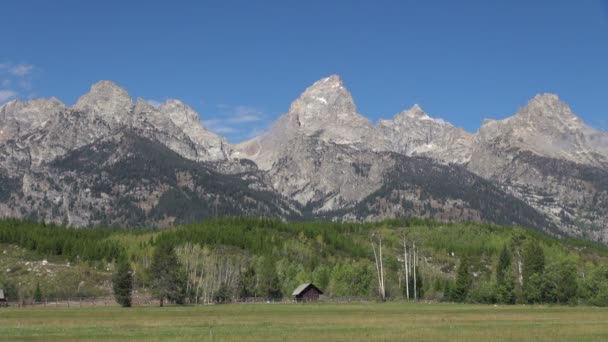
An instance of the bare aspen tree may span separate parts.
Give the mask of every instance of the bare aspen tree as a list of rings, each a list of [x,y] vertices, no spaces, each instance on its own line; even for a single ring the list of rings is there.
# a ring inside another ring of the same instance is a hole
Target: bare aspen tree
[[[375,264],[377,273],[377,277],[379,286],[379,294],[383,302],[385,299],[384,275],[382,256],[382,238],[378,236],[378,252],[377,254],[375,243],[372,236],[371,242],[375,260]]]
[[[413,246],[413,262],[412,260],[413,265],[413,269],[414,283],[413,282],[414,290],[414,301],[417,301],[417,275],[416,271],[417,263],[416,246],[414,241]]]
[[[405,277],[406,297],[409,302],[410,295],[409,290],[409,269],[408,254],[407,243],[406,238],[404,233],[403,235],[403,242],[402,240],[404,251],[404,267]]]

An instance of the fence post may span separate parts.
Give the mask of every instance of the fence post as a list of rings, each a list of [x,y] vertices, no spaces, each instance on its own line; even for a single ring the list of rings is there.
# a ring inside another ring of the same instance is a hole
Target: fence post
[[[82,307],[82,297],[79,297],[79,307]]]

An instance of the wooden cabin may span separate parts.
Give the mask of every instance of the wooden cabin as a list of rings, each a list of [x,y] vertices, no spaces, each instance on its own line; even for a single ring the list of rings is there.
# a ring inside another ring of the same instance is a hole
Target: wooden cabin
[[[312,283],[305,283],[300,285],[293,291],[292,295],[296,301],[315,301],[319,299],[319,296],[324,293]]]

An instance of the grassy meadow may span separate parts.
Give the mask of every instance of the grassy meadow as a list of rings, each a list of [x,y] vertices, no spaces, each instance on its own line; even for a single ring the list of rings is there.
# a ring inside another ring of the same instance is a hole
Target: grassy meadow
[[[519,341],[525,340],[544,341],[608,341],[608,308],[552,306],[500,306],[457,304],[416,304],[400,302],[380,304],[374,303],[340,304],[268,304],[218,305],[190,307],[145,307],[127,308],[113,307],[0,309],[0,340],[13,341],[43,341],[54,340],[69,341],[98,340],[102,341],[163,340],[198,341],[202,340],[253,341],[382,341],[405,340],[428,341],[486,341],[490,340]]]

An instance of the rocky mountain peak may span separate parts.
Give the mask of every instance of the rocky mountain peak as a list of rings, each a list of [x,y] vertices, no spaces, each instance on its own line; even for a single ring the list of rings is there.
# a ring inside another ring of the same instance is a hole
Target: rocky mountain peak
[[[397,123],[402,123],[405,121],[416,120],[431,121],[435,121],[443,124],[443,120],[439,119],[434,119],[429,116],[417,103],[414,106],[395,115],[394,120]]]
[[[159,108],[160,112],[168,116],[178,127],[185,128],[189,125],[195,124],[202,126],[198,113],[190,107],[184,103],[179,100],[175,99],[170,99],[161,104]]]
[[[149,102],[142,98],[138,98],[136,101],[135,107],[134,109],[135,113],[149,113],[157,110],[156,109],[152,104],[149,103]]]
[[[97,115],[111,121],[125,121],[120,118],[129,113],[133,106],[133,102],[127,91],[112,81],[103,80],[98,82],[93,85],[88,93],[79,98],[73,109]]]
[[[380,120],[376,126],[378,145],[377,150],[383,149],[408,155],[420,155],[447,162],[462,164],[469,161],[471,150],[472,134],[456,127],[441,119],[431,117],[417,104],[409,109],[399,113],[391,120]]]
[[[336,75],[332,75],[316,82],[304,91],[300,97],[292,104],[289,113],[292,117],[296,118],[301,126],[306,126],[310,125],[314,128],[318,123],[322,122],[342,120],[349,120],[354,117],[358,116],[353,98],[349,91],[345,88],[343,82],[340,77]]]
[[[549,93],[545,93],[543,94],[538,94],[527,103],[527,105],[519,110],[516,116],[536,121],[543,120],[549,120],[560,119],[554,123],[560,123],[562,119],[575,122],[580,122],[581,120],[573,113],[568,105],[560,99],[558,95]]]

